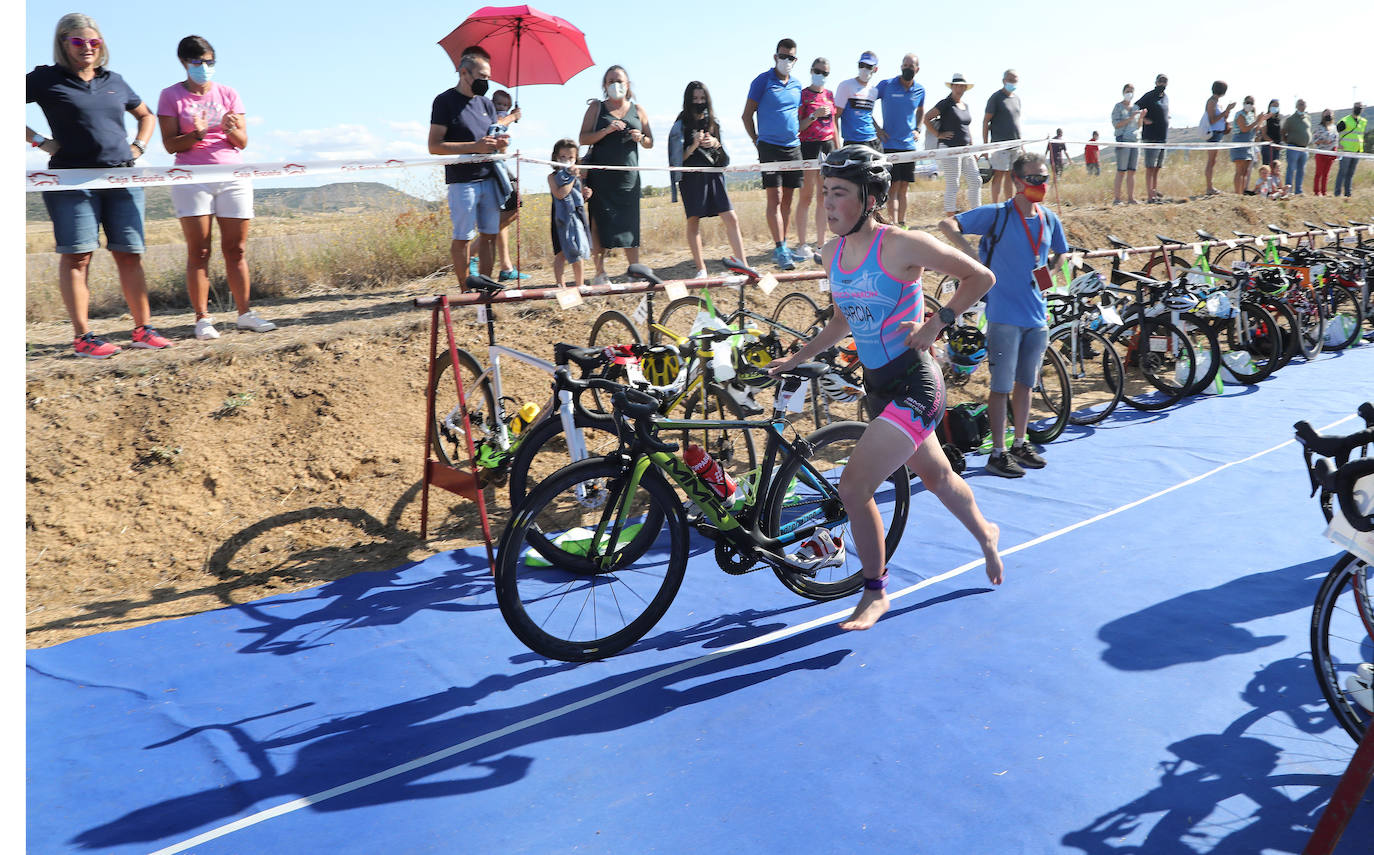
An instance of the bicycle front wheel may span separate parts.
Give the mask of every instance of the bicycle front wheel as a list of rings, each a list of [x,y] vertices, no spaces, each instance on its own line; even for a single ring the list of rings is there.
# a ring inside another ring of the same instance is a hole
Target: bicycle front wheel
[[[643,343],[640,334],[629,317],[617,310],[611,309],[601,313],[593,323],[589,337],[589,346],[599,348],[611,346],[636,345]],[[608,394],[599,390],[590,390],[592,405],[588,409],[593,412],[609,416],[611,409]],[[627,382],[627,372],[623,364],[610,364],[600,374],[607,379],[620,383]]]
[[[1326,348],[1333,351],[1343,350],[1353,345],[1360,340],[1365,315],[1360,304],[1358,292],[1342,284],[1328,283],[1321,297],[1327,319],[1326,338]]]
[[[838,501],[837,487],[842,473],[867,426],[857,422],[840,422],[828,425],[805,437],[812,450],[810,457],[788,456],[776,472],[762,517],[768,537],[783,537],[803,526],[818,525],[828,529],[844,547],[843,560],[835,566],[816,570],[814,575],[788,567],[774,567],[775,573],[788,589],[806,598],[823,601],[851,595],[862,587],[862,570],[850,528],[849,517]],[[904,465],[899,465],[875,494],[885,533],[885,555],[890,559],[899,544],[907,522],[910,500],[910,476]]]
[[[1042,360],[1038,380],[1031,392],[1027,436],[1035,443],[1048,443],[1059,437],[1068,423],[1072,407],[1072,388],[1068,368],[1062,356],[1055,349],[1047,349]]]
[[[616,654],[645,635],[667,611],[683,580],[688,554],[688,533],[675,492],[655,469],[646,470],[633,492],[629,492],[629,469],[623,462],[593,457],[567,467],[537,486],[513,517],[501,539],[497,554],[496,595],[503,617],[514,634],[533,651],[548,658],[572,662],[594,661]]]
[[[1050,344],[1064,359],[1072,386],[1072,407],[1068,422],[1080,426],[1098,423],[1111,414],[1119,404],[1122,396],[1123,363],[1116,346],[1096,330],[1083,329],[1075,333],[1071,326],[1065,325],[1051,334]]]
[[[1273,315],[1257,303],[1244,300],[1236,318],[1226,322],[1220,340],[1223,364],[1228,374],[1238,382],[1247,385],[1252,385],[1269,376],[1279,366],[1281,347],[1280,338],[1276,333],[1277,323]]]
[[[789,352],[794,344],[800,345],[811,339],[823,325],[821,320],[822,312],[815,300],[805,293],[799,292],[790,292],[782,297],[775,307],[771,317],[775,324],[774,330],[783,346],[784,352]]]
[[[560,413],[556,411],[523,434],[509,467],[510,508],[518,508],[532,487],[562,467],[574,462]],[[618,448],[619,440],[612,419],[574,411],[574,424],[581,437],[587,457],[601,457]]]
[[[1191,342],[1172,323],[1151,318],[1132,318],[1116,329],[1111,338],[1112,342],[1124,348],[1123,401],[1141,411],[1155,411],[1165,409],[1184,397],[1194,380],[1196,357]]]
[[[1311,622],[1311,649],[1314,667],[1321,691],[1338,722],[1358,745],[1370,726],[1374,701],[1369,693],[1370,663],[1374,663],[1374,607],[1371,603],[1371,584],[1369,566],[1347,553],[1335,563],[1320,588],[1313,608]]]
[[[460,405],[456,389],[450,352],[446,350],[436,356],[430,390],[435,403],[431,445],[437,459],[446,464],[466,470],[472,465],[464,433],[464,407]],[[459,371],[473,443],[481,460],[484,445],[495,438],[497,422],[495,397],[489,377],[482,377],[482,367],[467,350],[457,349]]]

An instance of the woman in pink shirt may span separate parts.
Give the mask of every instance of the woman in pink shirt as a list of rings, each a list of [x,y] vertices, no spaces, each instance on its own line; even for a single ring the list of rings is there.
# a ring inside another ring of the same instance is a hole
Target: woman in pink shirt
[[[249,221],[253,216],[252,185],[247,179],[172,185],[171,200],[186,238],[188,252],[186,269],[187,291],[196,316],[195,338],[206,340],[220,337],[208,312],[209,279],[208,265],[211,249],[212,217],[218,220],[228,283],[238,310],[237,328],[259,332],[271,331],[276,326],[251,310],[249,273],[245,255]],[[248,144],[242,101],[233,89],[211,81],[216,67],[215,52],[206,39],[192,35],[180,40],[176,53],[187,74],[186,79],[161,91],[157,112],[164,145],[178,165],[199,166],[242,163],[241,151]]]
[[[835,103],[833,93],[824,86],[831,68],[826,58],[818,58],[811,64],[811,84],[803,89],[799,111],[800,142],[802,159],[806,161],[823,160],[835,147]],[[825,212],[819,200],[821,181],[819,169],[805,171],[797,214],[798,248],[792,252],[794,261],[811,261],[815,250],[807,241],[808,217],[813,198],[817,201],[814,221],[816,235],[814,247],[819,247],[825,243]]]

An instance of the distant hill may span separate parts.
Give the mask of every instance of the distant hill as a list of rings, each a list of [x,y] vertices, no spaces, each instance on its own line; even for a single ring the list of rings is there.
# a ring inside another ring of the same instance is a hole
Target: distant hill
[[[266,216],[288,216],[302,214],[362,210],[431,208],[439,203],[430,203],[386,185],[374,182],[349,182],[310,187],[255,188],[254,199],[255,214]],[[152,220],[175,218],[168,187],[145,188],[146,218]],[[26,197],[26,219],[30,221],[48,221],[47,211],[38,193],[28,193]]]

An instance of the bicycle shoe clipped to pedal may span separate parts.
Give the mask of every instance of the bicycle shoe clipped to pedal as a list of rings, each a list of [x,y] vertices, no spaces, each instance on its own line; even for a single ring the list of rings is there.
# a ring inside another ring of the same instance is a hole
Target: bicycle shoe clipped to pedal
[[[764,412],[763,407],[755,402],[747,390],[739,387],[733,382],[727,382],[721,386],[722,391],[733,403],[742,417],[748,418],[760,415]]]
[[[820,569],[842,565],[846,560],[846,550],[842,540],[836,539],[828,529],[820,528],[815,531],[811,537],[801,543],[800,548],[795,552],[787,555],[785,563],[790,567],[814,578]]]
[[[1368,663],[1361,663],[1354,674],[1346,678],[1346,690],[1352,700],[1369,713],[1374,713],[1374,664]]]

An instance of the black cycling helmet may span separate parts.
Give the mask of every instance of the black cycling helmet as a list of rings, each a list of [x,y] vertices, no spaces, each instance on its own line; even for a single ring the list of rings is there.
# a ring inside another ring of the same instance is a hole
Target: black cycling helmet
[[[845,236],[856,233],[870,215],[883,206],[887,200],[891,179],[888,162],[882,154],[867,146],[861,145],[849,145],[838,149],[827,155],[821,165],[821,176],[837,178],[857,184],[860,188],[860,200],[863,213]],[[869,206],[870,197],[874,203]]]

